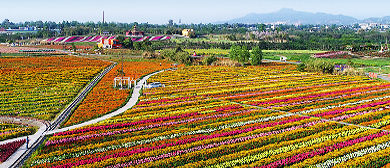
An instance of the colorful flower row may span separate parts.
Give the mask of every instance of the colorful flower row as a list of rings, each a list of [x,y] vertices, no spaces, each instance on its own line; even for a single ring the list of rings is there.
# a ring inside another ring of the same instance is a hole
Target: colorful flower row
[[[18,137],[28,135],[35,133],[37,129],[35,127],[31,126],[18,124],[4,123],[0,123],[0,141],[1,141]]]
[[[386,129],[390,124],[390,109],[389,84],[375,81],[365,77],[358,77],[327,75],[294,71],[291,66],[277,63],[253,67],[184,67],[174,71],[166,71],[152,76],[147,82],[161,82],[165,87],[145,89],[137,105],[122,114],[89,126],[55,134],[47,139],[43,146],[26,164],[31,167],[183,167],[282,167],[287,166],[298,167],[321,166],[325,167],[336,166],[355,167],[360,166],[360,159],[370,160],[364,164],[373,167],[381,167],[389,163],[389,133]]]
[[[314,54],[314,57],[319,58],[325,58],[336,57],[334,56],[346,54],[348,53],[345,51],[329,51],[331,52],[318,53]]]
[[[75,57],[67,57],[50,57],[28,58],[6,58],[0,59],[0,65],[3,67],[0,71],[0,91],[2,95],[0,98],[0,115],[22,116],[26,116],[46,120],[52,120],[73,98],[91,79],[111,63],[102,61]]]
[[[113,87],[113,79],[121,75],[117,73],[121,70],[121,65],[117,65],[97,84],[73,113],[68,120],[68,121],[63,124],[63,126],[68,126],[80,123],[103,115],[116,109],[125,104],[127,100],[130,95],[130,90],[123,90],[117,89]],[[161,63],[157,61],[151,62],[146,61],[142,62],[136,61],[138,62],[124,62],[123,67],[124,76],[129,77],[136,80],[142,76],[159,70],[171,68],[170,63],[163,61]]]
[[[26,141],[26,139],[23,139],[15,141],[0,145],[0,163],[3,162],[5,162],[15,151],[19,149],[19,147],[25,143]]]
[[[66,43],[79,42],[99,42],[102,38],[109,39],[114,39],[117,37],[115,36],[71,36],[67,37],[64,37],[50,38],[45,41],[50,42],[62,42]]]

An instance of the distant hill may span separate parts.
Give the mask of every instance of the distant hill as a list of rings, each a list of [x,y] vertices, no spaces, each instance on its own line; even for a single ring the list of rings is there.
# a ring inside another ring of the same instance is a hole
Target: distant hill
[[[365,19],[361,22],[366,23],[379,23],[386,24],[390,24],[390,16],[386,16],[382,18],[371,18]]]
[[[264,14],[260,14],[252,13],[240,18],[233,19],[229,21],[219,23],[223,23],[263,23],[274,23],[281,22],[287,24],[336,24],[351,25],[357,23],[364,22],[357,19],[349,16],[339,15],[335,15],[323,13],[315,13],[296,11],[292,9],[288,8],[283,8],[276,12]],[[371,21],[373,22],[378,21],[375,23],[382,23],[381,19],[385,23],[390,21],[390,15],[389,17],[379,18],[373,18],[367,21]]]

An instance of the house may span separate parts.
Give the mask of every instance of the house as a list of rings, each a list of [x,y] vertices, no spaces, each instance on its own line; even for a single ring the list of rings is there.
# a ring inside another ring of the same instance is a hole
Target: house
[[[143,37],[144,36],[144,32],[143,31],[139,31],[138,32],[137,27],[135,24],[134,27],[132,31],[127,31],[126,34],[127,37]]]
[[[189,36],[190,33],[195,33],[193,29],[183,29],[182,31],[182,35],[185,36]]]
[[[98,43],[98,47],[101,48],[111,48],[109,49],[121,48],[122,46],[123,45],[119,43],[119,40],[113,39],[102,39],[100,43]]]

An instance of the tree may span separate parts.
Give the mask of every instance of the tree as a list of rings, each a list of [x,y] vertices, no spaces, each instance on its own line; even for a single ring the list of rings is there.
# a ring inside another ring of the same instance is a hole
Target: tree
[[[189,35],[189,38],[196,38],[196,34],[195,33],[190,31],[188,35]]]
[[[262,57],[263,53],[262,55],[262,50],[257,46],[255,47],[253,47],[250,55],[251,60],[251,64],[254,65],[260,65],[261,63]]]
[[[175,55],[175,61],[176,61],[182,64],[190,65],[192,63],[192,59],[190,55],[186,52],[177,52]]]
[[[133,45],[134,49],[137,50],[141,50],[142,44],[141,46],[141,42],[135,42]]]
[[[2,27],[7,28],[10,26],[10,22],[9,19],[5,19],[2,23]]]
[[[236,36],[233,34],[229,34],[231,35],[227,35],[227,39],[231,41],[236,41]]]
[[[249,51],[246,46],[242,46],[242,47],[239,53],[240,53],[238,59],[238,61],[243,63],[243,65],[246,60],[247,62],[250,57],[250,55]]]
[[[297,70],[301,72],[304,72],[306,67],[307,66],[303,63],[301,63],[297,65]]]
[[[208,65],[210,65],[218,59],[214,56],[207,56],[209,57],[204,57],[203,62],[203,64]]]
[[[120,35],[116,37],[116,41],[117,39],[119,43],[123,43],[123,42],[125,39],[125,37],[121,35]]]
[[[127,38],[129,39],[125,39],[123,42],[123,48],[129,49],[133,48],[133,43],[131,39],[132,38]]]
[[[233,45],[232,45],[230,49],[229,55],[230,59],[235,60],[237,60],[239,56],[240,53],[239,53],[241,49],[241,47]]]
[[[71,43],[72,48],[73,52],[76,52],[77,49],[74,43]]]
[[[178,45],[175,50],[175,53],[182,52],[184,52],[184,50],[182,50],[181,46]]]
[[[146,38],[143,42],[139,42],[141,43],[141,49],[145,51],[154,51],[152,47],[152,43],[147,39]]]
[[[168,22],[168,26],[171,27],[173,26],[173,20],[171,18]]]
[[[249,35],[251,40],[255,40],[256,39],[256,35],[252,33],[250,34]]]
[[[261,32],[266,30],[266,25],[264,24],[259,24],[257,25],[258,31],[260,31]]]
[[[161,54],[161,58],[162,57],[169,60],[174,61],[175,59],[175,53],[176,53],[174,49],[164,49],[166,50],[162,50]]]

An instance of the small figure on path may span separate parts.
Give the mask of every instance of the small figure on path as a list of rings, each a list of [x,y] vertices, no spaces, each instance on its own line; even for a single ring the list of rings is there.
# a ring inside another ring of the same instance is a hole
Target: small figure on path
[[[28,150],[29,139],[27,135],[26,142],[26,147]]]

